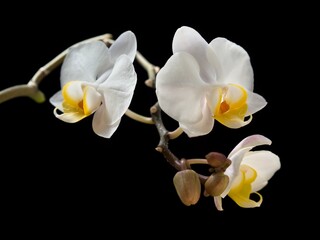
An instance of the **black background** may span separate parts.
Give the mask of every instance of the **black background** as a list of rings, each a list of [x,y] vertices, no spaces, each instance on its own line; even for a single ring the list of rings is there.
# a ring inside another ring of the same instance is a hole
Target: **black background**
[[[254,233],[270,236],[285,234],[295,226],[295,230],[302,230],[300,213],[303,192],[298,172],[295,168],[299,159],[292,153],[293,143],[299,132],[291,128],[292,105],[288,96],[298,71],[293,52],[297,41],[308,33],[301,20],[300,16],[305,10],[296,6],[247,6],[210,7],[205,5],[174,8],[150,1],[139,9],[135,4],[106,5],[96,4],[67,6],[60,4],[27,10],[21,15],[16,5],[6,9],[11,17],[1,17],[2,73],[0,83],[1,89],[15,85],[27,83],[38,69],[72,44],[105,33],[111,33],[115,38],[125,31],[130,30],[136,34],[139,51],[153,64],[161,67],[171,55],[172,39],[176,29],[184,25],[193,27],[209,42],[216,37],[225,37],[245,48],[250,55],[255,76],[255,91],[266,98],[268,105],[254,116],[252,123],[238,130],[231,130],[217,123],[212,133],[204,137],[189,139],[184,135],[170,143],[170,148],[180,158],[204,157],[209,151],[218,151],[227,155],[238,142],[249,135],[259,133],[273,140],[272,146],[263,147],[279,155],[282,166],[261,192],[265,200],[260,208],[242,209],[227,197],[223,202],[224,212],[217,211],[211,198],[202,197],[196,206],[186,207],[180,201],[174,189],[172,181],[175,171],[155,149],[158,142],[156,127],[136,122],[124,116],[118,129],[111,139],[104,139],[93,134],[90,117],[76,124],[67,124],[53,117],[53,108],[48,101],[38,104],[27,98],[13,99],[0,105],[1,129],[1,219],[3,226],[12,237],[20,234],[27,236],[62,236],[71,237],[88,235],[88,239],[106,238],[117,239],[125,236],[152,239],[159,236],[192,236],[227,237],[231,234],[247,237]],[[130,109],[148,116],[150,107],[157,101],[153,90],[145,86],[146,73],[137,64],[138,82]],[[59,68],[40,83],[40,88],[48,98],[59,89]],[[165,117],[169,128],[174,129],[177,125]]]

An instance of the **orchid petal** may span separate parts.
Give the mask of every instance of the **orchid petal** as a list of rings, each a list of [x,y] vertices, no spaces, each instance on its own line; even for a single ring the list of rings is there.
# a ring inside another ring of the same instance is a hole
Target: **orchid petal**
[[[112,136],[119,126],[121,121],[121,119],[111,124],[107,124],[107,123],[103,121],[108,120],[108,116],[104,114],[108,113],[105,111],[103,111],[103,108],[99,108],[94,115],[92,124],[94,132],[100,137],[109,138]]]
[[[132,62],[134,61],[136,54],[137,47],[137,43],[136,38],[133,32],[129,31],[126,31],[119,36],[111,46],[110,49],[110,53],[111,57],[113,60],[115,62],[117,58],[121,56],[123,54],[127,55],[131,61]]]
[[[84,113],[85,115],[89,115],[95,111],[97,110],[100,105],[102,100],[101,95],[96,89],[90,86],[86,86],[88,87],[85,87],[83,97],[83,107]]]
[[[213,65],[208,61],[207,56],[209,50],[211,56],[215,55],[209,46],[209,45],[203,37],[194,29],[189,27],[183,26],[177,30],[174,36],[172,46],[174,54],[180,52],[186,52],[192,55],[196,60],[200,67],[200,75],[203,80],[208,83],[213,83],[216,78],[216,71],[215,66],[217,65]]]
[[[206,85],[199,76],[199,66],[195,59],[190,54],[181,52],[182,53],[177,53],[170,57],[170,58],[162,69],[158,72],[156,83],[156,91],[160,107],[167,114],[184,125],[187,124],[191,124],[199,122],[203,116],[203,112],[208,110],[202,106],[206,102],[205,97]]]
[[[240,173],[240,166],[244,156],[247,152],[251,150],[252,147],[246,147],[248,148],[243,148],[238,151],[234,154],[233,153],[232,157],[228,156],[228,160],[229,158],[232,162],[230,166],[226,169],[225,174],[226,175],[229,177],[229,184],[221,195],[223,198],[228,194],[236,178]]]
[[[281,166],[280,161],[278,156],[270,151],[261,150],[259,151],[255,151],[249,152],[245,155],[243,160],[242,163],[243,164],[247,165],[254,169],[257,173],[257,177],[253,183],[252,184],[252,192],[255,192],[260,190],[266,185],[267,185],[269,179],[273,176],[275,172],[279,170]]]
[[[253,75],[253,71],[248,53],[240,46],[224,38],[219,37],[212,40],[209,45],[212,47],[218,59],[219,59],[223,74],[223,78],[219,78],[218,81],[223,81],[224,84],[231,83],[238,84],[251,91],[253,90],[253,82],[254,80]]]
[[[234,154],[240,150],[246,148],[252,148],[256,146],[263,145],[271,145],[271,140],[264,136],[259,134],[255,134],[245,138],[239,143],[237,145],[233,150],[229,153],[228,158],[233,157]]]
[[[55,110],[54,108],[54,115],[59,119],[65,122],[70,123],[75,123],[81,120],[87,116],[83,114],[83,112],[75,112],[62,113],[60,114],[56,111],[58,111],[57,107]]]
[[[80,45],[76,47],[70,49],[62,65],[61,70],[61,87],[63,87],[67,82],[72,81],[80,81],[93,82],[104,72],[110,67],[110,56],[107,48],[103,42],[99,41],[89,43]]]
[[[206,95],[207,103],[210,109],[210,113],[211,112],[213,116],[215,112],[218,107],[221,103],[222,97],[222,90],[223,86],[216,85],[209,90],[211,91],[207,91]]]
[[[98,91],[103,95],[102,104],[96,112],[95,112],[93,120],[93,128],[96,133],[100,136],[108,138],[112,135],[117,128],[123,115],[127,110],[130,104],[133,94],[137,78],[133,65],[130,59],[125,55],[121,55],[117,60],[114,66],[113,70],[108,79],[104,82],[98,87]]]
[[[267,101],[260,95],[249,91],[248,93],[247,91],[247,103],[248,107],[247,111],[246,116],[251,115],[257,112],[263,108],[267,105]]]
[[[49,101],[53,106],[61,111],[63,111],[62,103],[63,101],[62,90],[57,91],[54,95],[49,98]]]
[[[222,199],[221,196],[214,196],[213,199],[214,197],[214,202],[217,209],[217,210],[222,211],[223,211],[222,203]]]
[[[184,122],[185,123],[180,122],[179,125],[188,136],[189,137],[194,137],[203,135],[207,134],[213,129],[214,123],[214,119],[212,118],[210,110],[206,104],[203,105],[204,108],[202,117],[199,122],[194,123],[190,123]]]

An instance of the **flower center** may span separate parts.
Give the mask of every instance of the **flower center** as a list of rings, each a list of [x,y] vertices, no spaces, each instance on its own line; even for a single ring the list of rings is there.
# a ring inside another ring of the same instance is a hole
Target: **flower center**
[[[220,104],[219,112],[222,114],[228,111],[230,108],[229,104],[225,101],[222,101]]]
[[[234,84],[230,84],[224,88],[220,88],[220,100],[219,100],[213,116],[215,119],[224,125],[232,128],[236,128],[244,124],[248,107],[247,102],[247,94],[246,90],[242,87],[238,85]]]
[[[259,200],[257,201],[250,199],[250,194],[251,196],[252,190],[251,183],[254,182],[257,176],[257,172],[252,168],[251,167],[241,163],[240,167],[240,171],[238,175],[234,180],[232,183],[232,186],[229,193],[228,192],[229,197],[235,201],[239,206],[247,208],[255,207],[260,206],[260,205],[262,201],[262,197],[259,193],[255,192],[259,197]]]
[[[97,110],[101,103],[101,97],[100,93],[98,93],[94,87],[86,85],[82,82],[78,81],[70,81],[63,87],[62,91],[62,95],[64,100],[62,104],[64,113],[75,113],[82,114],[86,116],[90,115]]]

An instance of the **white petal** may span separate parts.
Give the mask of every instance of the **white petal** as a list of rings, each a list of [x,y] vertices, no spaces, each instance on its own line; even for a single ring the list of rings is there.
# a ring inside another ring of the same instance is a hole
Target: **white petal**
[[[67,82],[72,81],[82,81],[93,82],[104,72],[111,67],[110,57],[107,48],[103,42],[99,41],[94,42],[86,43],[70,49],[62,65],[61,70],[61,87],[63,87]]]
[[[119,92],[132,95],[137,81],[137,76],[133,65],[129,57],[125,55],[121,55],[117,60],[115,63],[114,67],[109,77],[105,80],[98,86],[98,90],[103,92],[104,90],[108,89],[112,89]]]
[[[99,136],[103,137],[104,138],[111,138],[111,137],[117,129],[121,121],[121,119],[120,119],[112,124],[109,124],[111,125],[105,123],[104,118],[108,119],[107,115],[105,115],[106,113],[106,111],[98,111],[103,108],[99,108],[97,112],[94,115],[92,124],[94,132]]]
[[[53,106],[57,108],[58,108],[61,112],[63,108],[62,105],[63,100],[62,91],[60,90],[51,97],[50,97],[49,101]]]
[[[265,107],[267,105],[267,101],[260,95],[249,91],[247,93],[247,102],[248,108],[246,116],[252,115],[253,114]]]
[[[215,112],[218,104],[220,104],[221,100],[221,90],[224,86],[215,85],[210,91],[207,91],[206,100],[207,98],[207,103],[210,108],[210,111],[213,115]]]
[[[205,39],[194,29],[189,27],[183,26],[177,30],[174,36],[172,45],[173,53],[186,52],[190,54],[195,58],[198,63],[200,67],[200,75],[203,80],[208,83],[214,83],[216,76],[216,71],[215,66],[210,63],[207,58],[208,50],[210,53],[211,49]],[[214,53],[212,52],[209,54],[214,55]]]
[[[222,211],[223,211],[222,202],[222,198],[219,196],[214,196],[216,197],[212,197],[214,198],[214,202],[217,209],[217,210]]]
[[[279,157],[275,154],[269,151],[261,150],[259,151],[251,151],[246,154],[241,164],[245,164],[253,168],[257,173],[257,177],[253,183],[252,184],[252,192],[255,192],[260,190],[266,185],[267,185],[269,179],[273,176],[275,172],[279,170],[281,166]]]
[[[130,59],[125,55],[121,55],[118,59],[109,78],[98,87],[98,91],[103,95],[102,104],[99,108],[94,114],[93,125],[94,131],[99,135],[108,138],[112,135],[118,126],[121,118],[128,108],[131,102],[133,95],[134,90],[136,83],[137,77]]]
[[[251,147],[246,147],[248,148],[243,148],[238,151],[231,156],[232,157],[228,156],[228,157],[232,162],[232,164],[226,169],[225,174],[226,175],[229,177],[229,184],[221,195],[221,197],[225,197],[229,192],[234,181],[240,172],[240,166],[242,161],[245,154],[253,148]]]
[[[112,60],[113,58],[114,63],[118,57],[123,54],[127,55],[131,61],[132,63],[134,60],[136,55],[137,45],[136,37],[133,32],[129,31],[126,31],[119,36],[111,46],[110,49],[110,53]]]
[[[223,75],[223,79],[218,79],[226,83],[233,83],[238,84],[242,86],[251,91],[253,90],[253,82],[254,80],[253,75],[253,71],[248,53],[240,46],[224,38],[214,38],[210,43],[210,45],[213,49],[216,55],[220,62],[220,66],[222,67]]]
[[[194,123],[184,123],[180,122],[180,126],[186,134],[190,137],[195,137],[204,135],[209,133],[213,129],[214,123],[214,119],[210,113],[212,113],[211,112],[208,106],[205,104],[204,106],[202,118],[198,122]]]
[[[262,135],[258,134],[254,134],[243,139],[230,153],[228,157],[232,157],[235,153],[244,148],[252,148],[256,146],[263,145],[271,145],[271,140]]]
[[[158,73],[156,81],[156,92],[160,106],[164,112],[177,121],[183,124],[194,124],[201,120],[203,116],[202,112],[204,108],[206,93],[208,85],[203,82],[199,75],[199,67],[196,61],[190,54],[181,52],[182,53],[177,53],[171,56],[163,68]]]

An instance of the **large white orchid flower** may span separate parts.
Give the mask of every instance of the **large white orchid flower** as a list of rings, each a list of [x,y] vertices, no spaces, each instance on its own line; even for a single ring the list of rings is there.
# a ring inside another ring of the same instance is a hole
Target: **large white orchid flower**
[[[160,106],[164,112],[174,119],[178,121],[180,126],[189,137],[204,135],[208,133],[213,129],[214,118],[222,124],[230,128],[239,128],[248,124],[251,120],[253,114],[263,108],[267,103],[263,97],[253,92],[253,71],[248,54],[242,47],[224,38],[215,38],[208,44],[197,31],[189,27],[183,26],[176,31],[173,40],[173,54],[161,69],[157,75],[156,84],[156,91]]]
[[[228,195],[232,199],[241,207],[248,208],[259,207],[262,202],[262,195],[257,192],[266,186],[269,180],[281,166],[279,157],[272,152],[264,150],[254,151],[249,151],[253,148],[260,145],[271,145],[271,140],[261,135],[251,135],[240,142],[231,152],[228,157],[232,162],[230,166],[226,169],[225,173],[229,178],[229,184],[221,195],[221,196],[214,197],[215,203],[218,210],[223,210],[222,205],[222,198]],[[259,199],[257,202],[249,198],[252,193],[259,195]]]
[[[94,113],[93,120],[93,129],[96,134],[102,137],[110,138],[119,126],[121,118],[127,110],[131,102],[137,79],[133,64],[135,57],[137,48],[136,37],[131,31],[126,31],[119,36],[109,48],[101,41],[90,42],[70,49],[61,67],[61,90],[51,97],[50,101],[55,107],[54,113],[57,118],[69,123],[74,123]]]

